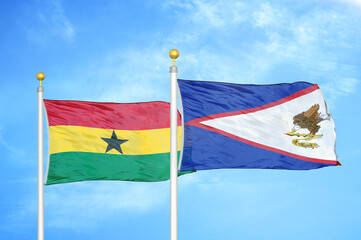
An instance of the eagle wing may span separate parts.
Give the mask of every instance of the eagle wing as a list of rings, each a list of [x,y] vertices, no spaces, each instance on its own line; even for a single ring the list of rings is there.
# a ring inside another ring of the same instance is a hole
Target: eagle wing
[[[320,118],[320,113],[318,112],[319,108],[319,104],[314,104],[310,109],[294,116],[294,124],[299,126],[302,128],[307,128],[310,132],[312,134],[316,134],[316,133],[320,128],[319,124],[318,126],[317,124],[322,121],[322,118]]]

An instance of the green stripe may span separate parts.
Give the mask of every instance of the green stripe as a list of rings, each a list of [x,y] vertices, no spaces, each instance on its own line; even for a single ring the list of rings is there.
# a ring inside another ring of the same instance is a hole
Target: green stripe
[[[170,166],[169,161],[170,157],[170,153],[143,155],[122,155],[98,153],[78,152],[65,152],[50,155],[48,175],[46,181],[46,185],[91,180],[117,180],[130,181],[151,182],[168,180],[170,175]],[[190,172],[183,172],[178,175],[182,175]]]

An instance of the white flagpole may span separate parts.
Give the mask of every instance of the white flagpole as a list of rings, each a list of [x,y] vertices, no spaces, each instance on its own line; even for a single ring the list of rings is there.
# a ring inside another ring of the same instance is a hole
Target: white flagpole
[[[39,72],[36,77],[40,81],[40,85],[37,89],[38,97],[38,240],[44,240],[44,189],[43,178],[44,180],[43,171],[44,156],[43,151],[43,94],[44,90],[42,86],[41,85],[43,79],[44,81],[45,76],[43,73]]]
[[[178,235],[177,226],[177,177],[178,173],[177,160],[177,75],[178,69],[175,65],[175,59],[179,56],[179,52],[175,49],[173,49],[169,52],[169,56],[173,59],[173,66],[170,67],[171,94],[170,105],[171,105],[170,114],[170,175],[170,240],[177,240]]]

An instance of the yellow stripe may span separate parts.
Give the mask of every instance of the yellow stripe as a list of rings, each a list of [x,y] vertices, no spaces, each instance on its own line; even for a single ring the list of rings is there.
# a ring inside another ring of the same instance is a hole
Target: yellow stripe
[[[50,145],[50,154],[62,152],[84,152],[105,153],[108,145],[102,138],[111,138],[113,130],[111,129],[105,129],[74,126],[58,125],[49,127]],[[135,131],[125,130],[115,130],[118,139],[126,139],[127,141],[120,145],[124,155],[141,155],[163,153],[170,152],[170,128],[162,128],[164,129],[140,130]],[[178,130],[178,150],[180,150],[181,142],[181,128],[179,125]],[[117,150],[113,149],[106,153],[113,154],[120,154]]]

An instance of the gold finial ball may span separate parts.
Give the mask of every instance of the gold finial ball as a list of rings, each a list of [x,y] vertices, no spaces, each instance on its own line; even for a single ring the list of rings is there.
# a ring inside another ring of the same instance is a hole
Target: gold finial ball
[[[41,72],[39,72],[36,76],[39,81],[41,81],[45,79],[45,74]]]
[[[174,59],[178,58],[179,54],[178,50],[174,49],[173,49],[171,50],[170,50],[169,54],[170,58]]]

